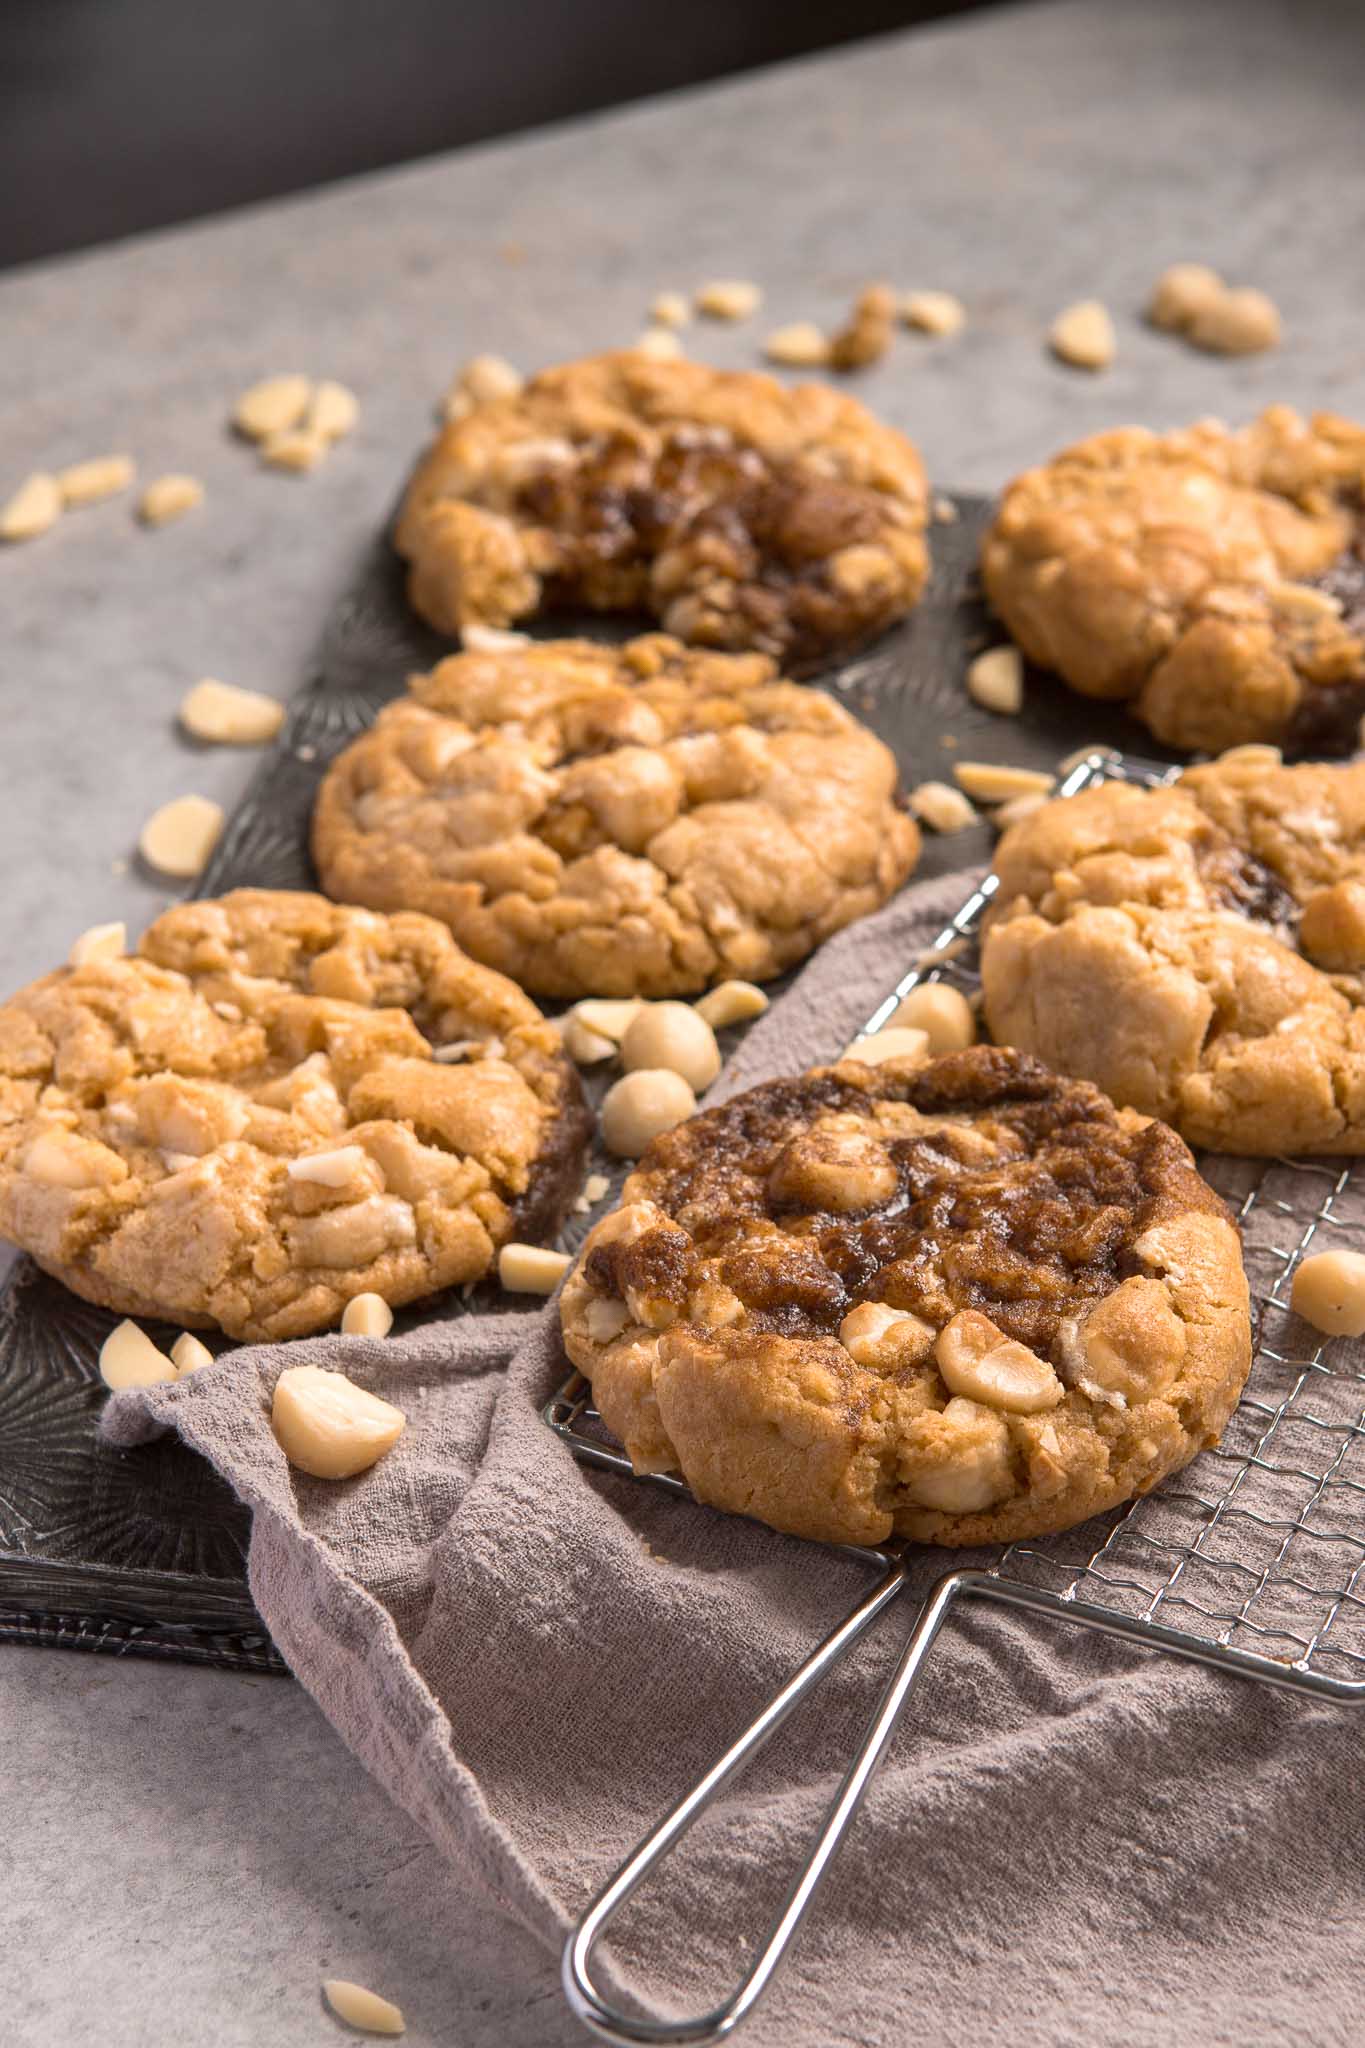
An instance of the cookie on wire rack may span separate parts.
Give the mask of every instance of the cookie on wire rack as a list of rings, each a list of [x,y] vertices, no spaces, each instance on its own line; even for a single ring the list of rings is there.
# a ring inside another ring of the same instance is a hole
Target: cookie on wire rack
[[[484,400],[441,431],[412,477],[398,521],[395,543],[410,565],[409,590],[414,608],[437,629],[454,634],[473,624],[504,628],[542,613],[568,609],[653,616],[669,631],[695,644],[771,653],[789,668],[829,665],[912,610],[927,580],[927,486],[913,443],[846,394],[816,383],[786,387],[772,377],[622,351],[546,369],[514,395]]]
[[[1248,1292],[1236,1229],[1177,1135],[1015,1051],[980,1046],[929,1062],[842,1063],[752,1089],[655,1140],[623,1188],[620,1206],[593,1229],[561,1296],[564,1345],[639,1472],[680,1472],[698,1498],[806,1537],[871,1544],[897,1535],[952,1545],[1007,1541],[1066,1528],[1148,1489],[1218,1439],[1246,1381],[1251,1355]]]
[[[146,930],[136,954],[62,968],[0,1005],[0,1231],[79,1295],[113,1310],[273,1341],[333,1325],[354,1296],[375,1291],[394,1307],[484,1275],[505,1240],[554,1233],[576,1191],[590,1122],[557,1032],[512,983],[467,958],[435,919],[339,907],[311,894],[247,889],[169,909]]]

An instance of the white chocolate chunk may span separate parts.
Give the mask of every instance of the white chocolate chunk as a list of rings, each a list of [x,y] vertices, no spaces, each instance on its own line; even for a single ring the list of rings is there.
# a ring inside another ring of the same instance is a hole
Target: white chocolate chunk
[[[342,1334],[381,1338],[388,1335],[393,1326],[393,1311],[382,1296],[374,1292],[365,1292],[354,1297],[347,1304],[341,1320]]]
[[[133,459],[124,454],[92,459],[70,466],[57,473],[57,480],[64,504],[68,509],[94,503],[128,488],[136,474]]]
[[[716,280],[705,285],[696,292],[695,303],[698,311],[709,318],[731,322],[747,319],[757,310],[762,298],[761,289],[753,282],[737,280]]]
[[[968,667],[966,681],[969,696],[984,708],[1002,715],[1015,715],[1021,710],[1023,699],[1023,662],[1019,649],[1012,645],[1002,645],[987,650],[975,658]]]
[[[171,1346],[170,1357],[178,1375],[182,1377],[213,1363],[214,1355],[202,1341],[191,1332],[183,1332]]]
[[[769,1006],[769,999],[762,989],[752,983],[740,980],[728,980],[719,984],[696,1002],[695,1009],[715,1032],[764,1014]]]
[[[187,693],[179,707],[179,722],[192,737],[211,743],[246,745],[263,744],[277,735],[285,719],[285,705],[263,693],[204,678]]]
[[[644,1005],[624,1033],[620,1047],[623,1064],[628,1073],[640,1069],[667,1069],[680,1075],[698,1096],[714,1081],[721,1068],[721,1057],[712,1026],[691,1005],[674,1001],[663,1001]]]
[[[934,1354],[941,1375],[950,1392],[992,1408],[1030,1415],[1053,1406],[1063,1398],[1063,1385],[1051,1365],[1023,1345],[1007,1337],[989,1318],[974,1309],[958,1312],[938,1335]]]
[[[550,1249],[514,1242],[503,1245],[499,1252],[498,1267],[500,1283],[506,1291],[550,1295],[572,1263],[569,1255]]]
[[[1323,1334],[1356,1337],[1365,1335],[1365,1254],[1344,1250],[1329,1250],[1303,1258],[1294,1273],[1290,1300],[1294,1311]]]
[[[1022,795],[1048,794],[1055,785],[1055,777],[1048,773],[1000,764],[964,761],[954,765],[955,779],[970,798],[983,803],[1003,803]]]
[[[601,1107],[601,1127],[604,1144],[616,1157],[638,1158],[653,1139],[690,1117],[697,1107],[694,1092],[682,1076],[671,1070],[639,1069],[621,1077],[606,1094]]]
[[[1005,1496],[1010,1490],[1008,1431],[1001,1415],[966,1398],[950,1399],[941,1414],[949,1433],[950,1460],[914,1475],[908,1490],[916,1503],[949,1514],[980,1512]]]
[[[962,791],[940,781],[928,781],[918,786],[910,795],[909,802],[913,814],[937,833],[946,834],[968,828],[977,822],[977,813]]]
[[[372,1991],[349,1980],[326,1979],[322,1986],[325,1998],[337,2016],[350,2026],[373,2033],[395,2036],[405,2033],[405,2021],[401,2008]]]
[[[589,1337],[593,1342],[604,1344],[612,1343],[631,1320],[630,1310],[624,1302],[595,1296],[588,1303],[585,1313],[585,1326]]]
[[[285,374],[262,380],[248,388],[237,401],[232,416],[234,426],[249,439],[263,441],[297,426],[307,410],[312,394],[310,379],[298,374]]]
[[[68,954],[68,965],[78,967],[114,960],[123,956],[126,950],[126,924],[122,921],[113,921],[90,927],[75,940]]]
[[[304,422],[306,430],[328,442],[339,440],[354,430],[359,414],[359,405],[354,393],[346,386],[334,380],[321,380],[314,389]]]
[[[852,1043],[844,1050],[843,1058],[874,1066],[893,1060],[911,1060],[921,1064],[930,1057],[930,1043],[928,1035],[922,1028],[888,1027]]]
[[[204,501],[204,486],[198,479],[188,474],[169,473],[149,482],[140,495],[137,508],[138,517],[146,526],[159,527],[175,520],[199,506]]]
[[[334,1188],[344,1187],[351,1183],[366,1165],[368,1155],[361,1146],[346,1145],[328,1151],[306,1155],[288,1160],[287,1173],[291,1181],[317,1184]]]
[[[188,795],[161,806],[144,824],[137,845],[143,860],[160,872],[175,878],[190,879],[202,872],[223,830],[224,814],[219,804],[198,795]]]
[[[98,1364],[101,1377],[112,1390],[170,1382],[176,1378],[176,1369],[170,1358],[159,1349],[136,1323],[126,1319],[117,1324],[100,1348]]]
[[[290,1464],[314,1477],[329,1479],[349,1478],[369,1468],[395,1445],[406,1424],[402,1411],[355,1384],[344,1375],[313,1366],[288,1367],[277,1381],[272,1406],[272,1428]]]
[[[920,1030],[927,1036],[930,1056],[964,1049],[974,1044],[977,1036],[976,1020],[970,1004],[960,991],[945,983],[926,983],[915,988],[903,999],[889,1022],[888,1028],[906,1028]]]
[[[63,509],[62,493],[56,478],[48,473],[36,472],[28,477],[0,510],[0,540],[15,543],[38,537],[55,524]]]

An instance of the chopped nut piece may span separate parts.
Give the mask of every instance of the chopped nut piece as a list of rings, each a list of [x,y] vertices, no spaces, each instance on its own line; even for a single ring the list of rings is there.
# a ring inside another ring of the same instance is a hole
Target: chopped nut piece
[[[112,1390],[135,1386],[145,1386],[172,1381],[176,1376],[176,1370],[169,1357],[161,1351],[138,1325],[129,1319],[118,1323],[105,1339],[99,1353],[98,1366],[101,1377]]]
[[[1176,263],[1162,273],[1155,286],[1148,306],[1147,317],[1151,324],[1165,331],[1186,332],[1200,311],[1223,297],[1226,288],[1220,275],[1207,266],[1196,263]]]
[[[649,308],[650,321],[659,326],[674,328],[686,325],[690,319],[690,309],[687,299],[681,292],[665,291],[656,295]]]
[[[955,295],[944,291],[925,290],[908,293],[901,302],[901,316],[906,325],[938,337],[954,336],[966,323],[966,308]]]
[[[322,1480],[349,1478],[367,1469],[394,1447],[406,1424],[402,1410],[368,1392],[340,1373],[306,1365],[286,1369],[276,1382],[271,1417],[273,1431],[290,1465]]]
[[[68,955],[68,964],[75,968],[122,957],[126,950],[126,924],[120,920],[93,926],[80,935],[73,944]]]
[[[606,999],[586,998],[574,1005],[567,1016],[580,1022],[586,1029],[619,1044],[630,1025],[643,1007],[641,999]]]
[[[844,371],[865,367],[879,360],[889,349],[893,336],[896,305],[894,295],[886,285],[876,283],[866,288],[857,298],[849,322],[832,337],[829,346],[830,367]]]
[[[135,476],[135,463],[125,454],[91,459],[59,471],[56,479],[67,509],[94,503],[128,488]]]
[[[205,495],[203,483],[189,474],[169,473],[149,482],[140,495],[136,514],[145,526],[158,527],[173,521],[201,504]]]
[[[713,1028],[698,1010],[683,1002],[663,1001],[644,1005],[621,1038],[621,1056],[627,1072],[645,1069],[668,1069],[682,1076],[697,1096],[707,1088],[720,1072],[721,1057]]]
[[[992,648],[977,656],[968,667],[966,681],[969,696],[984,708],[1000,714],[1013,715],[1021,711],[1023,699],[1023,661],[1019,648],[1008,644]]]
[[[755,1018],[764,1013],[769,1006],[769,999],[761,988],[752,983],[739,980],[727,980],[717,985],[695,1004],[696,1011],[716,1031]]]
[[[1065,309],[1057,318],[1049,331],[1049,345],[1054,355],[1070,365],[1094,371],[1102,370],[1113,361],[1116,351],[1116,339],[1111,318],[1101,302],[1092,300],[1080,302]]]
[[[287,1163],[287,1176],[291,1181],[337,1188],[350,1184],[366,1165],[368,1156],[361,1146],[352,1144],[291,1159]]]
[[[914,815],[936,832],[946,834],[970,827],[978,821],[976,811],[962,792],[943,782],[929,781],[920,785],[910,794],[909,803]]]
[[[214,1355],[202,1341],[191,1332],[183,1332],[171,1346],[170,1357],[178,1376],[183,1377],[214,1362]]]
[[[1055,776],[1042,772],[998,764],[964,761],[954,765],[954,774],[958,782],[970,797],[982,803],[1004,803],[1017,796],[1049,793],[1055,785]]]
[[[839,1340],[858,1364],[884,1370],[914,1364],[927,1357],[935,1337],[932,1326],[908,1311],[896,1310],[881,1302],[865,1302],[858,1305],[843,1318],[838,1331]]]
[[[1234,355],[1256,353],[1275,348],[1281,339],[1281,320],[1277,307],[1267,295],[1253,288],[1243,288],[1227,292],[1199,309],[1189,326],[1188,337],[1195,346],[1214,353]]]
[[[170,877],[189,880],[201,873],[220,837],[225,817],[220,805],[199,795],[188,795],[161,806],[145,823],[138,841],[138,851],[147,864]]]
[[[1318,965],[1334,972],[1356,972],[1365,966],[1365,881],[1347,878],[1311,892],[1303,902],[1298,939],[1303,952]]]
[[[550,1249],[514,1242],[503,1245],[499,1251],[498,1266],[500,1284],[506,1291],[547,1295],[552,1293],[572,1262],[569,1255]]]
[[[942,1422],[950,1432],[951,1462],[916,1474],[908,1489],[912,1498],[921,1505],[949,1514],[980,1512],[1009,1492],[1011,1483],[1008,1429],[1000,1413],[961,1396],[950,1399],[942,1411]]]
[[[353,1297],[347,1304],[341,1320],[342,1334],[384,1338],[391,1331],[394,1319],[392,1309],[382,1296],[374,1292],[366,1292]]]
[[[960,991],[945,982],[920,984],[904,998],[891,1018],[888,1028],[913,1028],[926,1033],[930,1055],[935,1057],[946,1052],[965,1049],[976,1042],[977,1026],[970,1004]]]
[[[991,823],[997,831],[1003,832],[1033,815],[1049,800],[1045,794],[1028,794],[1014,798],[994,809],[991,815]]]
[[[588,1028],[579,1018],[570,1013],[563,1021],[562,1036],[565,1049],[578,1065],[594,1065],[614,1056],[618,1049],[616,1041]]]
[[[453,388],[475,403],[487,403],[497,399],[515,397],[522,389],[525,381],[520,372],[503,357],[488,353],[474,356],[462,369]]]
[[[941,496],[937,496],[933,499],[931,508],[934,522],[941,525],[952,525],[958,523],[960,516],[957,506],[951,499]]]
[[[249,439],[263,441],[298,425],[307,410],[312,394],[310,379],[298,374],[286,374],[259,381],[243,393],[233,410],[232,421],[237,430]]]
[[[179,722],[192,737],[211,743],[254,745],[269,741],[278,733],[285,719],[285,705],[262,693],[206,678],[193,686],[179,706]]]
[[[261,442],[261,458],[265,465],[296,473],[305,473],[315,468],[326,456],[329,444],[326,439],[307,428],[294,428],[272,435]]]
[[[599,1173],[593,1173],[588,1176],[585,1182],[583,1191],[589,1203],[594,1204],[598,1202],[609,1192],[611,1183],[608,1177]]]
[[[328,442],[339,440],[351,432],[357,423],[360,408],[355,395],[348,387],[334,380],[321,380],[314,389],[304,423],[306,430]]]
[[[0,511],[0,541],[17,542],[37,537],[51,528],[60,516],[63,508],[62,494],[56,478],[45,472],[36,472],[28,477]]]
[[[696,309],[706,317],[731,322],[741,321],[752,316],[762,301],[761,289],[750,281],[724,280],[706,284],[695,294]]]
[[[797,321],[778,328],[769,335],[764,345],[764,353],[769,361],[789,367],[822,367],[830,361],[830,342],[815,322]]]
[[[604,1144],[618,1157],[638,1158],[653,1138],[683,1122],[696,1108],[696,1097],[686,1081],[672,1070],[639,1069],[620,1078],[607,1093],[601,1107],[601,1127]]]
[[[643,331],[633,346],[638,352],[658,360],[679,360],[684,354],[683,345],[678,335],[669,328],[655,327]]]
[[[1310,620],[1339,617],[1344,609],[1342,599],[1333,593],[1305,584],[1288,581],[1269,586],[1267,594],[1274,608],[1281,613]],[[1227,750],[1234,753],[1240,749]]]
[[[922,1063],[930,1057],[930,1039],[925,1029],[897,1027],[884,1028],[849,1045],[842,1056],[869,1066],[879,1065],[891,1060],[907,1059]]]
[[[1063,1397],[1064,1387],[1051,1365],[1020,1343],[1010,1339],[988,1317],[975,1310],[964,1310],[954,1315],[938,1336],[934,1354],[942,1377],[950,1392],[995,1409],[1027,1414],[1055,1406]]]
[[[593,1341],[604,1344],[612,1342],[631,1320],[629,1308],[624,1302],[595,1298],[587,1304],[585,1319],[588,1334]]]
[[[1302,1259],[1293,1276],[1291,1301],[1294,1311],[1325,1335],[1365,1336],[1365,1254],[1343,1250],[1328,1250]]]

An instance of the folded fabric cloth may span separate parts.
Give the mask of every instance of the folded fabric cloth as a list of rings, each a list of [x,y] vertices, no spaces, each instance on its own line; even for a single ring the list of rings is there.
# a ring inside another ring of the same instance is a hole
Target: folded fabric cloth
[[[565,1370],[554,1305],[539,1313],[460,1314],[384,1341],[337,1335],[240,1351],[178,1383],[116,1395],[106,1408],[105,1437],[126,1448],[170,1425],[205,1455],[253,1510],[250,1588],[277,1645],[351,1747],[453,1862],[552,1947],[646,1829],[698,1776],[866,1587],[857,1561],[578,1464],[539,1418]],[[973,1607],[952,1617],[871,1792],[786,1968],[740,2038],[758,2044],[1103,2044],[1358,2042],[1365,1960],[1365,1780],[1353,1714],[1051,1623]],[[655,2010],[698,2012],[731,1988],[781,1902],[799,1850],[823,1814],[915,1611],[904,1597],[806,1704],[616,1923],[598,1982],[646,1994]],[[969,891],[960,874],[914,892],[828,943],[747,1037],[716,1095],[834,1056]],[[270,1392],[281,1369],[305,1362],[337,1368],[405,1410],[409,1424],[395,1451],[357,1481],[334,1485],[291,1472],[269,1428]],[[956,1559],[925,1550],[914,1570],[921,1591]]]

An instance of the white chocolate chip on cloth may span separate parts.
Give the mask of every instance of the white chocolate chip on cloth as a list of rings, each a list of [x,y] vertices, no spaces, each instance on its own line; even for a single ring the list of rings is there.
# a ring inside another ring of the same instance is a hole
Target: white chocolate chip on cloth
[[[992,1034],[1104,1088],[1115,1100],[1172,1123],[1192,1145],[1251,1155],[1365,1153],[1365,763],[1283,765],[1270,747],[1246,746],[1186,772],[1173,787],[1150,790],[1114,782],[1045,805],[1005,834],[995,856],[1000,885],[988,916],[982,963],[985,1008]]]
[[[680,1471],[697,1497],[802,1536],[868,1544],[901,1535],[944,1544],[996,1543],[1066,1528],[1155,1485],[1217,1439],[1237,1400],[1251,1361],[1248,1293],[1236,1229],[1179,1138],[1165,1125],[1115,1108],[1090,1084],[1063,1080],[1022,1052],[979,1046],[924,1064],[914,1059],[867,1068],[851,1053],[836,1066],[758,1086],[656,1138],[588,1240],[560,1298],[564,1343],[638,1472]]]
[[[1351,752],[1365,704],[1365,427],[1325,411],[1304,419],[1287,406],[1274,406],[1238,432],[1210,420],[1162,436],[1134,426],[1093,435],[1009,485],[981,548],[987,599],[1027,657],[1088,697],[1125,702],[1158,739],[1173,747],[1212,752],[1243,741],[1270,741],[1307,754]]]
[[[884,903],[914,868],[920,833],[896,800],[897,765],[888,749],[828,695],[779,678],[768,657],[695,651],[661,634],[618,645],[556,640],[450,657],[424,676],[327,770],[313,814],[313,852],[324,888],[337,899],[383,909],[416,907],[445,920],[466,950],[538,994],[559,998],[685,996],[727,979],[769,980],[807,956],[824,938]]]
[[[339,907],[308,893],[247,890],[170,909],[147,929],[135,954],[61,968],[0,1005],[0,1231],[81,1296],[120,1313],[273,1341],[336,1325],[351,1300],[370,1293],[394,1307],[485,1275],[504,1241],[553,1234],[579,1187],[589,1118],[557,1032],[510,982],[467,958],[435,919]],[[441,1064],[434,1055],[453,1040],[471,1047],[460,1064]]]
[[[501,627],[563,608],[653,614],[667,631],[695,644],[770,653],[796,669],[821,667],[874,636],[913,609],[927,578],[927,488],[918,451],[851,397],[816,382],[787,387],[764,373],[719,370],[624,350],[545,370],[519,392],[476,403],[438,435],[412,478],[396,530],[397,548],[410,564],[409,595],[418,613],[452,636],[474,623]]]

